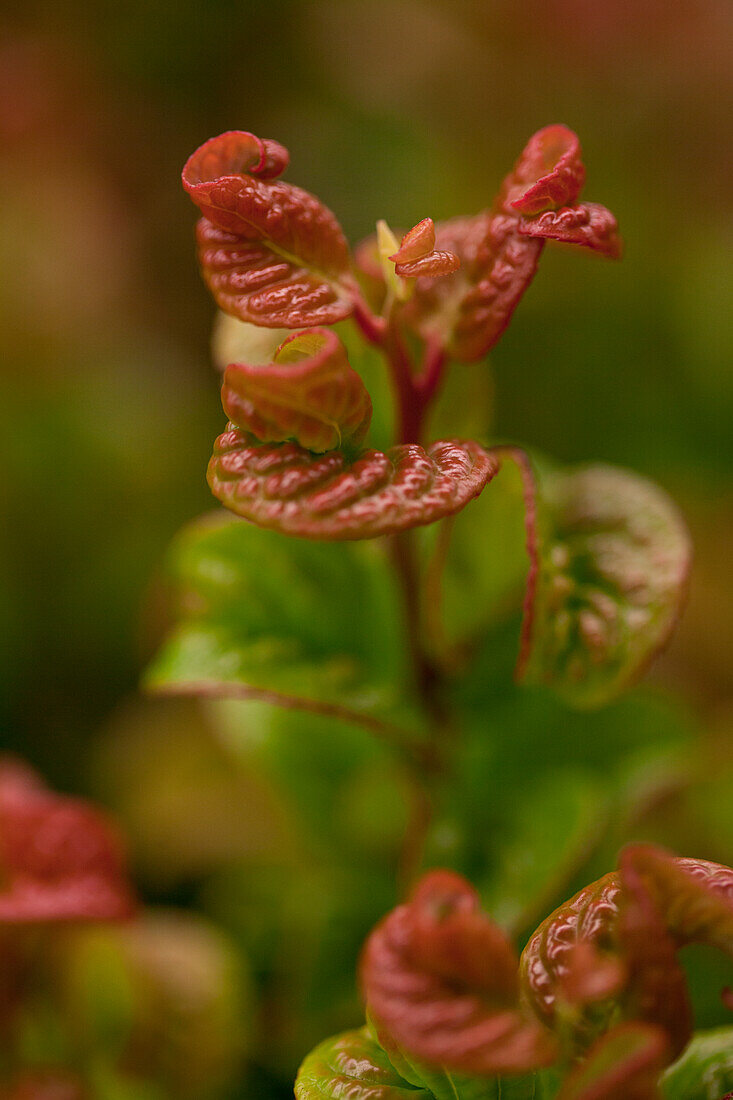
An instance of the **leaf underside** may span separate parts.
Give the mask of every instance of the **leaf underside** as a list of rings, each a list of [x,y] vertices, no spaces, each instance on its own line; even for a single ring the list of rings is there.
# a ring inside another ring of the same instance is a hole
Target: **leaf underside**
[[[315,455],[294,444],[261,445],[253,437],[231,426],[217,440],[207,476],[213,493],[230,510],[256,524],[302,538],[322,540],[345,540],[373,538],[425,524],[459,511],[484,488],[498,470],[498,462],[475,442],[437,441],[425,450],[417,444],[399,445],[386,452],[366,451],[351,462],[341,450]]]

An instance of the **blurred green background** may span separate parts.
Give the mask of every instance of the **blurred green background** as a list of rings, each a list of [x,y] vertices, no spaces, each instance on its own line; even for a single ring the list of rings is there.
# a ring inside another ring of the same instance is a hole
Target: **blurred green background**
[[[242,1096],[282,1097],[303,1044],[353,1022],[354,944],[393,899],[381,866],[402,820],[376,822],[369,798],[400,806],[399,781],[362,737],[302,719],[297,741],[271,734],[272,720],[251,720],[253,743],[275,737],[266,766],[238,748],[234,771],[226,718],[187,703],[144,702],[137,697],[137,680],[166,623],[163,554],[179,525],[212,506],[203,472],[222,417],[209,346],[213,306],[197,274],[192,239],[195,213],[180,187],[179,170],[189,153],[209,136],[234,127],[277,138],[292,151],[288,179],[316,192],[336,213],[354,244],[383,216],[395,227],[475,211],[486,205],[531,132],[551,122],[565,122],[581,136],[588,172],[587,198],[607,204],[618,216],[627,250],[618,266],[549,248],[508,333],[492,355],[496,431],[569,461],[604,459],[652,476],[679,502],[692,529],[696,558],[687,610],[680,629],[640,696],[596,723],[592,738],[639,724],[673,757],[682,741],[687,754],[653,795],[654,835],[688,853],[733,861],[733,775],[729,732],[733,727],[733,369],[733,323],[729,300],[733,11],[729,0],[239,0],[134,0],[121,4],[30,0],[0,23],[0,355],[3,537],[0,547],[0,632],[5,642],[0,709],[3,748],[23,754],[58,788],[89,794],[115,808],[130,832],[137,877],[150,900],[204,910],[232,935],[257,987],[274,1043],[254,1042]],[[530,719],[509,718],[526,737],[565,736],[571,763],[583,738],[582,721],[544,710]],[[345,775],[355,788],[322,822],[307,806],[343,788]],[[327,851],[335,814],[349,853],[338,867]],[[436,849],[449,859],[449,823]],[[322,757],[308,778],[308,753]]]

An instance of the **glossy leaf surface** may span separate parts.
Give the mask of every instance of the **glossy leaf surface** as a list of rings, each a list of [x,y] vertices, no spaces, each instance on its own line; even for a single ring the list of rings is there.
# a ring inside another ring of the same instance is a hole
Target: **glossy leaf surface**
[[[680,1058],[666,1070],[661,1080],[662,1094],[666,1100],[724,1100],[724,1095],[733,1089],[733,1027],[727,1027],[697,1034]]]
[[[679,615],[690,562],[690,543],[683,523],[670,499],[653,484],[625,470],[593,465],[567,474],[549,475],[540,488],[541,561],[537,589],[525,628],[528,649],[523,670],[528,682],[548,684],[575,705],[592,706],[604,704],[636,678],[665,643]]]
[[[59,796],[46,789],[32,771],[11,760],[0,761],[0,923],[48,921],[121,919],[131,915],[134,907],[121,842],[112,826],[95,808],[80,800]]]
[[[371,538],[426,524],[458,511],[479,494],[498,469],[498,462],[474,442],[447,441],[434,443],[426,450],[416,444],[401,445],[386,452],[366,451],[351,462],[341,450],[315,455],[294,444],[262,445],[246,433],[230,429],[217,439],[207,478],[213,494],[229,509],[256,524],[299,537],[320,540],[346,540]]]
[[[651,845],[631,845],[622,852],[618,869],[586,887],[547,918],[530,939],[522,955],[520,967],[523,991],[542,1020],[552,1026],[562,994],[561,985],[576,945],[586,942],[601,951],[617,955],[628,969],[628,982],[619,1000],[626,1016],[662,1026],[669,1036],[673,1055],[689,1039],[689,1012],[684,984],[674,951],[691,942],[707,944],[733,954],[733,870],[719,864],[673,856]],[[581,1047],[602,1029],[613,1007],[609,1003],[607,1013],[596,1012],[593,1019],[580,1016],[575,1023],[575,1040]]]
[[[328,329],[314,328],[295,334],[284,341],[275,351],[272,362],[265,366],[237,362],[227,366],[222,389],[222,404],[230,420],[238,427],[266,443],[292,440],[309,451],[323,452],[347,445],[356,447],[363,441],[371,420],[371,401],[360,377],[349,365],[345,349],[335,334]]]
[[[258,693],[282,694],[286,703],[295,699],[349,705],[366,714],[393,709],[397,702],[404,664],[401,630],[394,609],[398,596],[380,546],[368,544],[340,547],[322,543],[287,540],[222,513],[192,524],[180,534],[172,549],[170,567],[178,593],[179,621],[147,675],[152,687],[193,684],[226,686],[238,685]]]
[[[641,1024],[621,1024],[611,1030],[599,1040],[583,1063],[573,1071],[560,1089],[557,1100],[656,1100],[660,1095],[657,1083],[659,1075],[667,1059],[668,1051],[664,1034],[660,1029]]]
[[[246,132],[232,131],[210,140],[194,153],[183,169],[183,186],[204,215],[197,228],[199,259],[204,277],[219,306],[242,320],[267,327],[295,327],[333,323],[349,315],[352,309],[348,250],[345,238],[333,214],[306,190],[273,179],[287,164],[287,154],[277,143],[261,141]]]
[[[385,1100],[433,1100],[434,1094],[427,1089],[416,1088],[399,1076],[386,1054],[366,1028],[345,1033],[321,1043],[304,1061],[299,1071],[295,1086],[295,1100]]]
[[[499,929],[480,911],[478,896],[465,880],[450,871],[433,871],[420,881],[410,901],[394,910],[374,929],[365,947],[362,963],[362,979],[368,1006],[379,1028],[384,1028],[399,1046],[423,1061],[481,1076],[523,1072],[550,1064],[556,1055],[553,1039],[544,1028],[521,1011],[517,1003],[517,960],[512,946]]]

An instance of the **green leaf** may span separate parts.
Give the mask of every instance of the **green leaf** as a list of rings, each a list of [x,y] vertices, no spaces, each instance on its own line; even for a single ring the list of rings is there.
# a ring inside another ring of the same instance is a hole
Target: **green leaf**
[[[197,522],[184,529],[172,547],[170,567],[178,588],[179,620],[148,671],[146,681],[152,689],[200,686],[202,694],[226,686],[289,705],[348,707],[360,715],[392,715],[404,708],[400,687],[406,669],[401,629],[393,609],[400,604],[379,544],[336,545],[286,539],[220,513]]]
[[[727,1027],[697,1034],[679,1059],[667,1069],[662,1078],[662,1094],[666,1100],[721,1100],[725,1093],[733,1090],[733,1027]]]
[[[295,1086],[295,1100],[359,1100],[433,1100],[433,1094],[426,1089],[416,1088],[401,1078],[382,1049],[365,1027],[327,1040],[319,1045],[305,1060],[300,1068]]]
[[[414,1058],[385,1032],[380,1037],[388,1054],[390,1062],[406,1081],[420,1088],[427,1088],[434,1100],[543,1100],[539,1074],[533,1073],[507,1077],[493,1077],[485,1078],[471,1077],[440,1067],[430,1066]],[[376,1035],[375,1025],[371,1022],[372,1034]]]
[[[589,466],[564,474],[550,474],[541,486],[541,565],[531,618],[527,626],[528,650],[524,673],[529,682],[549,685],[574,705],[588,707],[607,703],[637,677],[666,641],[678,617],[690,562],[690,542],[683,523],[669,497],[650,482],[627,471],[605,466]]]
[[[503,927],[518,931],[530,927],[545,914],[565,886],[592,851],[603,832],[606,821],[607,801],[602,785],[588,772],[566,770],[546,774],[523,789],[520,806],[513,800],[513,819],[508,822],[500,850],[499,863],[493,877],[481,892],[484,908]]]

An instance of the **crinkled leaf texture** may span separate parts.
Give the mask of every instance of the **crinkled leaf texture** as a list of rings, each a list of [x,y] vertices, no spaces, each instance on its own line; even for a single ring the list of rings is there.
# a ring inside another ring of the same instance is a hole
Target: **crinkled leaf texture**
[[[287,152],[275,142],[263,141],[248,132],[231,131],[207,141],[187,160],[182,176],[184,187],[204,216],[197,225],[199,259],[205,279],[219,307],[244,321],[264,326],[293,328],[338,322],[351,314],[353,285],[349,269],[348,246],[333,213],[308,192],[273,178],[287,166]]]
[[[291,440],[308,450],[321,453],[348,445],[356,447],[363,442],[370,424],[372,409],[371,400],[360,377],[349,364],[344,346],[332,330],[312,328],[291,335],[276,349],[272,362],[266,366],[236,362],[227,367],[222,388],[222,403],[230,421],[262,442],[280,442]]]
[[[367,1004],[381,1035],[382,1028],[398,1046],[422,1061],[477,1076],[523,1073],[551,1064],[556,1054],[555,1041],[547,1029],[518,1005],[517,960],[513,948],[504,935],[480,910],[478,895],[464,879],[450,871],[432,871],[419,882],[409,902],[397,907],[373,930],[364,949],[361,970]]]
[[[659,1028],[639,1023],[625,1023],[613,1028],[602,1037],[590,1052],[588,1058],[571,1073],[561,1088],[556,1100],[657,1100],[660,1095],[658,1085],[659,1075],[668,1059],[668,1046],[664,1033]]]
[[[393,714],[399,706],[401,678],[405,675],[403,638],[394,608],[398,595],[380,544],[354,543],[344,546],[283,538],[219,512],[188,526],[177,538],[170,552],[170,568],[177,591],[178,622],[146,675],[149,687],[174,690],[193,684],[225,695],[233,688],[288,705],[346,705],[363,714]]]
[[[664,1028],[674,1057],[689,1039],[690,1022],[685,990],[679,987],[674,951],[690,942],[715,946],[733,957],[733,870],[720,864],[674,856],[651,845],[628,846],[621,854],[618,870],[589,885],[549,916],[532,936],[522,955],[520,968],[523,996],[542,1020],[552,1028],[563,994],[562,984],[577,944],[588,943],[602,952],[617,955],[627,967],[628,981],[619,996],[587,1013],[577,1015],[573,1036],[581,1050],[603,1031],[619,1003],[624,1016]]]
[[[446,347],[453,358],[464,362],[483,357],[501,336],[535,273],[545,238],[581,245],[613,259],[621,255],[616,220],[604,206],[577,203],[585,178],[578,137],[566,127],[557,125],[542,129],[531,138],[511,173],[507,176],[491,209],[472,217],[454,219],[436,226],[435,249],[454,254],[460,262],[460,269],[437,280],[417,278],[415,294],[404,310],[407,321],[423,338]],[[368,257],[368,250],[363,248],[360,255]]]
[[[121,841],[116,832],[100,812],[80,800],[59,796],[48,790],[31,770],[13,760],[0,760],[0,923],[49,921],[122,919],[132,915],[134,907]]]
[[[662,1094],[666,1100],[723,1100],[725,1094],[733,1090],[733,1026],[696,1034],[680,1059],[667,1069],[661,1080]]]
[[[293,443],[262,445],[253,437],[231,426],[217,439],[208,471],[208,481],[214,495],[230,510],[256,524],[302,538],[321,540],[346,540],[374,538],[432,522],[458,511],[480,493],[498,469],[498,462],[474,441],[442,441],[431,444],[426,450],[416,444],[404,444],[383,452],[368,449],[352,460],[340,449],[316,455]]]
[[[539,489],[540,566],[536,589],[526,615],[520,671],[529,682],[549,685],[575,706],[596,706],[606,703],[637,678],[668,638],[681,610],[691,558],[690,541],[684,524],[671,500],[656,485],[630,472],[606,466],[593,466],[546,476]]]
[[[304,1060],[299,1072],[295,1088],[296,1100],[415,1100],[543,1100],[542,1083],[535,1074],[504,1078],[475,1078],[459,1075],[446,1069],[426,1066],[413,1060],[389,1040],[385,1050],[369,1027],[337,1036],[322,1043]]]

